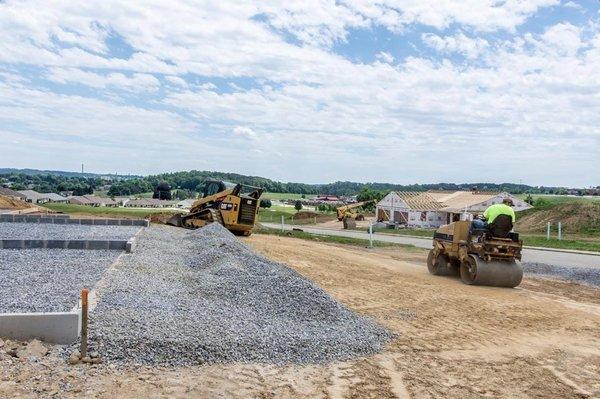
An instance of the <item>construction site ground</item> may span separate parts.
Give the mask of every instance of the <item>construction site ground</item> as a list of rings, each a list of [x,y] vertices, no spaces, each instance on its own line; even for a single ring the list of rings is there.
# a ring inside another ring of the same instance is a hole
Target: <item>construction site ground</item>
[[[382,353],[370,357],[321,365],[223,364],[173,368],[161,368],[145,366],[120,368],[110,364],[69,366],[59,354],[59,347],[50,347],[49,355],[27,359],[29,348],[8,340],[0,341],[0,397],[64,397],[139,398],[146,397],[337,398],[443,397],[452,398],[504,397],[509,398],[567,398],[600,397],[600,291],[594,288],[557,280],[525,278],[521,286],[515,289],[466,286],[457,279],[430,276],[425,266],[426,251],[412,248],[389,248],[369,249],[299,240],[294,238],[255,235],[244,240],[259,252],[274,260],[283,262],[318,284],[343,304],[359,313],[370,316],[397,335]]]

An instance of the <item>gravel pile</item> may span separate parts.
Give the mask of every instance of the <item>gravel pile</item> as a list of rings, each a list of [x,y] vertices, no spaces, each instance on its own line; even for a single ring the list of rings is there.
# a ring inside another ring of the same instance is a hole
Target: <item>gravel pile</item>
[[[113,263],[121,252],[117,251],[101,251],[46,249],[28,249],[26,250],[0,250],[0,313],[37,312],[52,312],[69,311],[76,305],[79,298],[81,289],[85,287],[92,288],[105,270]]]
[[[127,240],[136,234],[140,227],[136,226],[106,226],[84,225],[62,225],[31,223],[0,223],[0,239],[39,239],[70,240],[103,240],[107,239],[122,240]]]
[[[530,262],[523,262],[523,267],[526,274],[534,276],[542,276],[562,279],[592,286],[599,287],[600,285],[600,268],[587,267],[561,266]]]
[[[161,226],[148,227],[138,235],[136,252],[122,257],[119,266],[111,275],[97,307],[91,315],[91,344],[106,358],[115,362],[168,365],[188,365],[217,362],[313,363],[348,359],[378,352],[391,337],[387,331],[372,321],[354,313],[337,302],[328,294],[288,267],[259,256],[220,225],[212,224],[202,229],[189,231]]]

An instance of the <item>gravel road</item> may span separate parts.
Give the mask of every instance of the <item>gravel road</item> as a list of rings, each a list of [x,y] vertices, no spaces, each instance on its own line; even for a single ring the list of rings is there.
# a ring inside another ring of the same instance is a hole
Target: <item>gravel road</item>
[[[387,331],[369,319],[360,316],[346,308],[310,281],[284,265],[259,256],[220,225],[212,224],[202,229],[191,231],[163,226],[151,226],[138,235],[136,252],[122,257],[118,267],[106,278],[100,301],[91,316],[91,341],[103,357],[116,362],[169,365],[184,365],[238,361],[245,362],[252,361],[268,363],[315,363],[353,358],[378,352],[391,337]]]
[[[35,239],[96,240],[111,239],[120,240],[124,240],[128,239],[136,234],[140,227],[136,226],[105,226],[83,225],[62,225],[31,223],[0,223],[0,239]]]
[[[117,251],[101,251],[46,249],[28,249],[24,250],[0,250],[0,313],[37,312],[49,312],[68,311],[76,305],[80,294],[80,290],[85,287],[92,288],[99,279],[104,270],[112,264],[121,252]]]
[[[535,276],[542,276],[556,278],[571,281],[596,287],[600,287],[600,269],[596,268],[575,266],[560,266],[541,263],[523,262],[523,267],[526,275]]]

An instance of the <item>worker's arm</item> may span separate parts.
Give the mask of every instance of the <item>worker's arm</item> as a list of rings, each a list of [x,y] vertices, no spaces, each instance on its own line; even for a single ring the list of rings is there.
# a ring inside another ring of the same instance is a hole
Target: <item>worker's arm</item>
[[[490,208],[489,207],[484,211],[483,216],[483,218],[486,220],[490,219],[489,218],[489,212]]]
[[[515,213],[513,209],[511,209],[511,214],[513,225],[516,221],[516,217]]]

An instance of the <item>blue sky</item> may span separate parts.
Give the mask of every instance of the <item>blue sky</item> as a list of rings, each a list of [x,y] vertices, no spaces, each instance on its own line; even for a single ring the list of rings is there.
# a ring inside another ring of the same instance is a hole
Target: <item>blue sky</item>
[[[144,174],[193,169],[231,171],[268,177],[279,180],[318,183],[340,180],[412,183],[451,181],[522,182],[535,185],[587,186],[600,184],[597,172],[600,160],[600,1],[531,0],[475,0],[426,2],[415,0],[210,2],[190,1],[156,2],[56,2],[0,1],[0,125],[1,167],[77,170],[82,162],[89,171]]]

